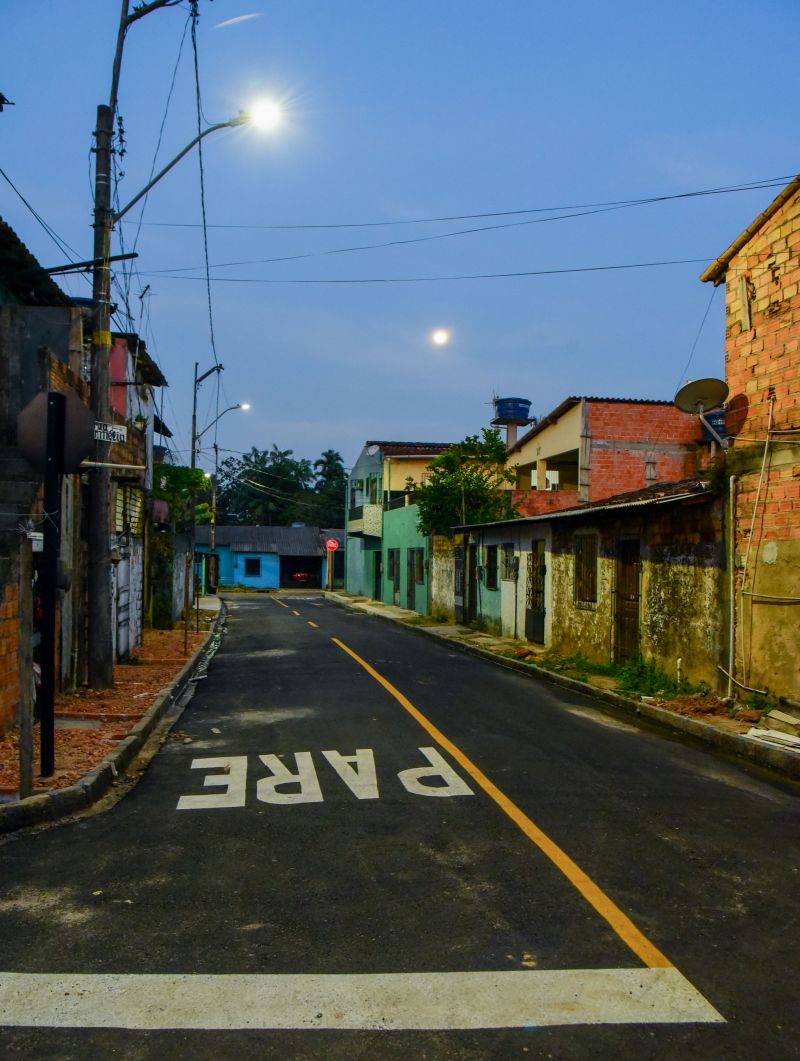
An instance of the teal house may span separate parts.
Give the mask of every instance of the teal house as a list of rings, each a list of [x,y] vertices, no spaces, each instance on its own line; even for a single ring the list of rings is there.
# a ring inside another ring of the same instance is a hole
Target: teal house
[[[345,551],[345,587],[348,592],[404,607],[426,614],[429,609],[429,541],[417,529],[417,509],[407,481],[423,482],[432,459],[447,449],[450,443],[367,441],[352,470],[349,480]]]

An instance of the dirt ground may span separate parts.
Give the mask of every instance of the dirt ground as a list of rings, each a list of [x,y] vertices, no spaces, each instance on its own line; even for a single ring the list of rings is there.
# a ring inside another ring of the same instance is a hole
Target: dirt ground
[[[45,779],[39,775],[39,725],[34,726],[34,793],[63,788],[73,784],[89,770],[100,763],[117,742],[123,740],[156,699],[160,691],[176,677],[187,661],[204,642],[211,613],[201,623],[201,633],[189,632],[188,655],[184,655],[184,632],[182,628],[171,631],[145,630],[142,645],[135,652],[131,662],[114,666],[114,688],[106,690],[82,689],[56,695],[55,774]],[[17,793],[19,783],[18,734],[12,731],[0,738],[0,794],[11,795]]]

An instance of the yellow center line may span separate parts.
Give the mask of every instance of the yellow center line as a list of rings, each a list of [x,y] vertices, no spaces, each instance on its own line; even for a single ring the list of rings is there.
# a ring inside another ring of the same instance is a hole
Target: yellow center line
[[[431,722],[395,687],[349,647],[335,637],[331,639],[391,694],[394,698],[462,768],[489,797],[494,801],[561,872],[634,953],[650,968],[672,968],[673,964],[634,924],[628,917],[577,864],[518,807],[455,745]]]
[[[308,621],[308,625],[314,628],[318,628],[318,624],[312,621]]]
[[[300,612],[295,610],[292,610],[293,614],[294,615],[299,617],[300,616]]]
[[[275,597],[270,598],[283,607],[288,609],[288,605],[279,598]]]

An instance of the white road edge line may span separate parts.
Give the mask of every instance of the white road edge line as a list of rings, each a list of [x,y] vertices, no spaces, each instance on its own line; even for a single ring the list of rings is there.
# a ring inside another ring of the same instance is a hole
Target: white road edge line
[[[0,973],[0,1026],[161,1029],[444,1030],[594,1024],[725,1022],[723,1018],[676,968],[611,969],[385,974],[301,974],[273,975]]]

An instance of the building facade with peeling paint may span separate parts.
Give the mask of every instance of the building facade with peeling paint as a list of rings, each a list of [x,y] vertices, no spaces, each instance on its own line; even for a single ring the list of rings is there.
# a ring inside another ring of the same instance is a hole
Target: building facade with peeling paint
[[[622,663],[640,658],[674,676],[678,672],[691,683],[704,682],[715,688],[720,686],[719,662],[724,652],[727,604],[723,501],[702,482],[689,479],[550,514],[499,523],[464,528],[464,613],[458,617],[494,633],[526,639],[565,656],[581,655],[593,661]]]

